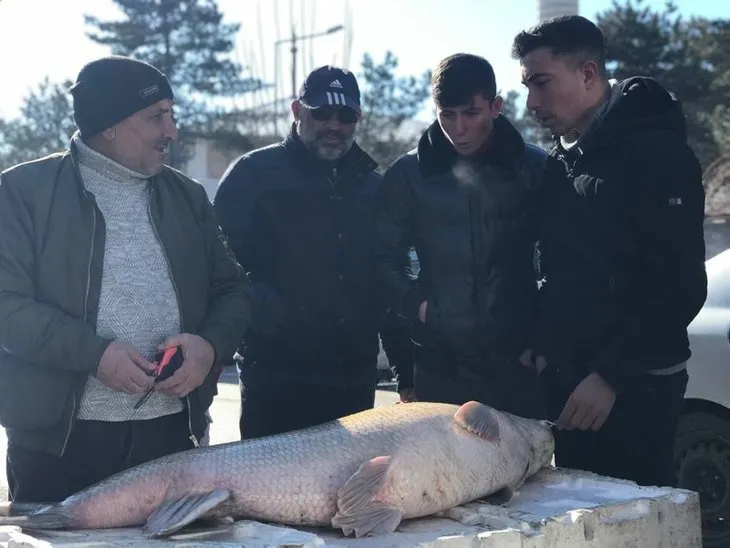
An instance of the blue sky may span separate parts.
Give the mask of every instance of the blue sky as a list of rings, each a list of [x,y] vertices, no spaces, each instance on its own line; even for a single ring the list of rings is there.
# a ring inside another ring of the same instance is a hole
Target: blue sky
[[[519,89],[519,66],[509,55],[511,40],[518,31],[535,23],[537,18],[536,0],[491,1],[487,0],[218,0],[227,21],[241,23],[236,52],[238,60],[253,67],[269,81],[274,81],[274,44],[277,39],[287,36],[293,22],[301,33],[316,33],[338,24],[347,24],[349,30],[307,41],[298,65],[298,81],[306,69],[325,63],[342,64],[357,72],[363,54],[368,51],[379,60],[389,48],[398,56],[401,74],[417,74],[435,65],[442,58],[459,50],[483,55],[493,63],[502,90]],[[72,79],[85,62],[108,53],[107,49],[95,44],[85,37],[84,14],[113,19],[117,12],[112,0],[0,0],[0,46],[3,77],[0,89],[0,117],[15,114],[23,96],[47,75],[53,80]],[[674,0],[682,14],[715,17],[728,16],[727,0]],[[289,45],[284,43],[279,49],[284,61],[280,67],[280,87],[282,95],[291,92],[291,75]],[[610,8],[612,0],[580,0],[581,15],[594,19],[596,13]],[[664,5],[664,0],[645,0],[645,4],[659,8]],[[348,25],[346,14],[348,8],[352,16]]]

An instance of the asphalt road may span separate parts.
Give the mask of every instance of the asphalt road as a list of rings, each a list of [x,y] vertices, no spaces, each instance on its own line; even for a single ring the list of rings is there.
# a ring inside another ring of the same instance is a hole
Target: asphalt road
[[[211,415],[213,420],[210,433],[210,444],[223,443],[239,439],[238,426],[238,420],[240,409],[240,394],[234,372],[225,372],[219,384],[219,394],[215,399],[211,409]],[[0,454],[2,458],[0,462],[0,500],[7,501],[7,484],[5,470],[5,455],[7,442],[4,429],[0,429]],[[379,390],[376,397],[376,406],[393,404],[399,399],[394,392]]]

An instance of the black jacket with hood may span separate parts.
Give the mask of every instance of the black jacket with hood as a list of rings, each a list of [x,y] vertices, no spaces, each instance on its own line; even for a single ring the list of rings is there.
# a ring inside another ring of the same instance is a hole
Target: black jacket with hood
[[[545,281],[541,290],[541,316],[537,327],[536,354],[546,355],[550,367],[556,367],[576,383],[593,370],[618,390],[648,371],[676,366],[690,357],[687,327],[703,305],[706,295],[704,228],[704,196],[701,167],[687,143],[685,122],[680,103],[652,78],[634,77],[617,83],[609,108],[598,124],[568,150],[557,144],[550,154],[563,162],[563,171],[545,188],[539,260]]]
[[[478,375],[481,368],[504,364],[516,359],[527,346],[535,313],[537,292],[533,262],[536,237],[534,221],[535,197],[540,186],[547,152],[526,143],[508,120],[501,116],[496,119],[492,143],[484,153],[468,160],[459,156],[435,121],[423,135],[416,149],[399,158],[387,171],[379,199],[379,276],[388,294],[390,306],[405,318],[415,322],[414,339],[425,351],[417,367],[454,369],[455,359]],[[414,245],[420,264],[420,271],[415,281],[399,260],[402,250]],[[425,326],[416,320],[421,301],[428,301]]]

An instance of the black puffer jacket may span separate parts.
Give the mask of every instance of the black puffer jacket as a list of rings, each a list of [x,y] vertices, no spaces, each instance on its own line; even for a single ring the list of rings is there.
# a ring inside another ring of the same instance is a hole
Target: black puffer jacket
[[[704,227],[704,196],[701,168],[686,140],[685,122],[680,103],[653,79],[638,77],[619,82],[618,95],[599,126],[568,152],[559,145],[551,153],[564,163],[562,171],[544,189],[544,219],[541,229],[541,264],[546,282],[541,290],[542,312],[537,329],[536,352],[547,356],[549,363],[577,382],[594,370],[618,389],[650,370],[671,367],[690,357],[687,328],[706,298]]]
[[[387,290],[390,305],[405,317],[415,321],[421,301],[428,301],[426,325],[415,324],[418,344],[435,347],[453,357],[475,358],[480,363],[501,363],[516,358],[528,346],[537,293],[533,264],[536,235],[533,220],[534,197],[540,184],[547,155],[543,150],[526,144],[507,119],[501,116],[496,120],[494,140],[486,153],[468,163],[459,157],[436,122],[424,133],[416,149],[397,160],[386,173],[380,200],[379,231],[379,277]],[[398,262],[402,250],[414,244],[420,263],[419,277],[414,282]]]
[[[223,177],[215,199],[215,209],[236,256],[251,277],[254,300],[253,324],[245,336],[240,352],[245,370],[273,380],[277,378],[334,385],[353,385],[376,382],[379,330],[401,330],[400,322],[384,322],[386,310],[375,281],[375,197],[382,179],[375,171],[376,164],[357,144],[335,165],[321,161],[308,152],[293,129],[286,141],[247,154],[237,160]],[[412,353],[406,331],[403,335],[385,333],[391,362],[404,364],[412,363]]]

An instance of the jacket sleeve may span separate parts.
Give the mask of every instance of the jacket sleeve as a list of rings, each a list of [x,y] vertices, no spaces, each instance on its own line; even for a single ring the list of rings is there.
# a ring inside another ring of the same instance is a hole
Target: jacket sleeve
[[[567,175],[563,163],[550,155],[546,162],[542,180],[534,196],[531,209],[534,222],[533,226],[535,231],[534,267],[536,282],[539,287],[536,302],[536,312],[532,327],[531,347],[533,363],[538,356],[545,356],[545,352],[549,345],[549,340],[545,339],[550,336],[550,331],[544,328],[550,320],[545,317],[547,310],[542,304],[545,292],[550,282],[550,265],[547,257],[543,252],[543,245],[542,240],[547,218],[551,213],[551,195],[556,192],[555,186],[564,181]]]
[[[413,243],[413,201],[412,192],[404,164],[408,157],[403,157],[386,171],[378,196],[377,205],[377,247],[376,254],[377,260],[378,278],[385,298],[386,306],[397,314],[409,320],[417,319],[418,309],[425,298],[420,288],[418,281],[414,280],[408,262],[403,260]]]
[[[251,321],[252,307],[249,284],[243,269],[238,263],[230,249],[223,233],[212,205],[202,190],[202,198],[204,210],[202,227],[205,232],[211,276],[208,311],[198,334],[208,340],[215,350],[215,366],[227,365],[231,363],[242,338]]]
[[[644,153],[636,165],[642,167],[636,172],[637,190],[637,208],[634,215],[637,244],[644,253],[644,270],[651,282],[631,313],[627,314],[621,329],[592,368],[618,391],[634,377],[645,373],[651,366],[651,350],[662,347],[667,334],[685,330],[703,306],[707,293],[707,277],[705,267],[704,218],[704,193],[701,168],[690,148],[676,140],[667,138],[667,142],[653,141],[650,154]]]
[[[250,270],[253,251],[253,241],[251,234],[257,198],[255,190],[257,176],[252,167],[253,162],[246,156],[233,162],[221,179],[214,200],[214,208],[222,229],[236,258],[246,271]]]
[[[285,308],[282,300],[274,288],[260,274],[261,265],[257,253],[257,242],[266,236],[256,233],[256,217],[259,206],[262,183],[253,158],[244,156],[232,164],[221,179],[214,201],[214,207],[224,234],[237,260],[246,272],[250,283],[251,313],[250,327],[257,332],[268,335],[275,333],[285,318]],[[241,331],[241,339],[245,333]]]
[[[36,248],[41,243],[36,240],[32,210],[23,199],[19,188],[3,180],[0,184],[0,217],[2,224],[0,230],[0,347],[6,352],[37,366],[83,372],[95,373],[101,358],[111,340],[99,337],[91,325],[37,299],[34,282],[36,269],[35,260]]]

